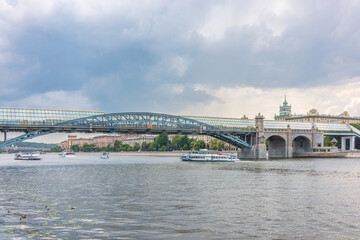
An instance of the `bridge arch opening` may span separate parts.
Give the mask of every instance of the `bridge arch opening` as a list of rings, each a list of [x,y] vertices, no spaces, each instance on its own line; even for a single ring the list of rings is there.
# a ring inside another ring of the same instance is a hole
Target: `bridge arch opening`
[[[277,135],[273,135],[267,139],[268,145],[268,151],[267,151],[269,160],[270,159],[273,158],[286,158],[286,140],[282,137]]]
[[[299,155],[299,154],[307,152],[310,152],[311,148],[310,140],[307,137],[303,136],[297,136],[297,137],[293,139],[292,144],[293,152],[293,156]]]

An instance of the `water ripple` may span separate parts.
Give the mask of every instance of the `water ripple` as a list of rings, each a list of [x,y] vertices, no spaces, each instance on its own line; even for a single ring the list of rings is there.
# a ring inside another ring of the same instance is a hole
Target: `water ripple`
[[[107,162],[100,161],[94,156],[82,156],[74,161],[62,160],[50,155],[38,163],[14,162],[5,155],[0,155],[0,239],[357,239],[360,234],[360,159],[310,159],[299,161],[290,160],[208,164],[180,162],[178,158],[116,157]]]

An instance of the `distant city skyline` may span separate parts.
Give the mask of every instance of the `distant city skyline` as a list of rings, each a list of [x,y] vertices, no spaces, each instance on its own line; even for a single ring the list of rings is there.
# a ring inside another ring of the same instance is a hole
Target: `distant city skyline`
[[[273,118],[286,93],[295,113],[305,113],[313,108],[324,114],[339,114],[346,110],[353,116],[360,116],[360,33],[358,29],[360,6],[359,1],[241,1],[237,0],[221,1],[161,1],[102,1],[0,1],[0,106],[69,109],[97,110],[109,112],[141,111],[162,112],[180,115],[196,115],[234,117],[247,116],[252,119],[259,112],[269,119]]]

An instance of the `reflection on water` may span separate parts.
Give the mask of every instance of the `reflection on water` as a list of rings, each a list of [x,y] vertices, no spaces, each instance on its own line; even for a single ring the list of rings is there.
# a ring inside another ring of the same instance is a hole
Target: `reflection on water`
[[[93,155],[83,155],[73,159],[60,159],[54,155],[46,155],[42,161],[13,161],[13,155],[0,155],[0,239],[252,239],[360,239],[360,159],[320,159],[264,161],[233,163],[196,163],[182,162],[177,158],[164,157],[114,156],[109,160],[102,160]]]

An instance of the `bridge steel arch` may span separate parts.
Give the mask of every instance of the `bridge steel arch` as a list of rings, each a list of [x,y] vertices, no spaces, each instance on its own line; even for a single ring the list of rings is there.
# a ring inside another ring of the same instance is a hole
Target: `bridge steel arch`
[[[0,147],[4,147],[8,145],[41,136],[57,132],[78,132],[93,133],[97,132],[108,133],[145,133],[158,134],[162,133],[175,134],[202,134],[211,136],[220,139],[237,147],[242,148],[252,148],[252,146],[248,143],[232,133],[206,123],[180,116],[159,113],[141,112],[126,112],[122,113],[115,113],[96,115],[67,121],[52,125],[30,126],[22,126],[27,132],[22,135],[1,143]]]

